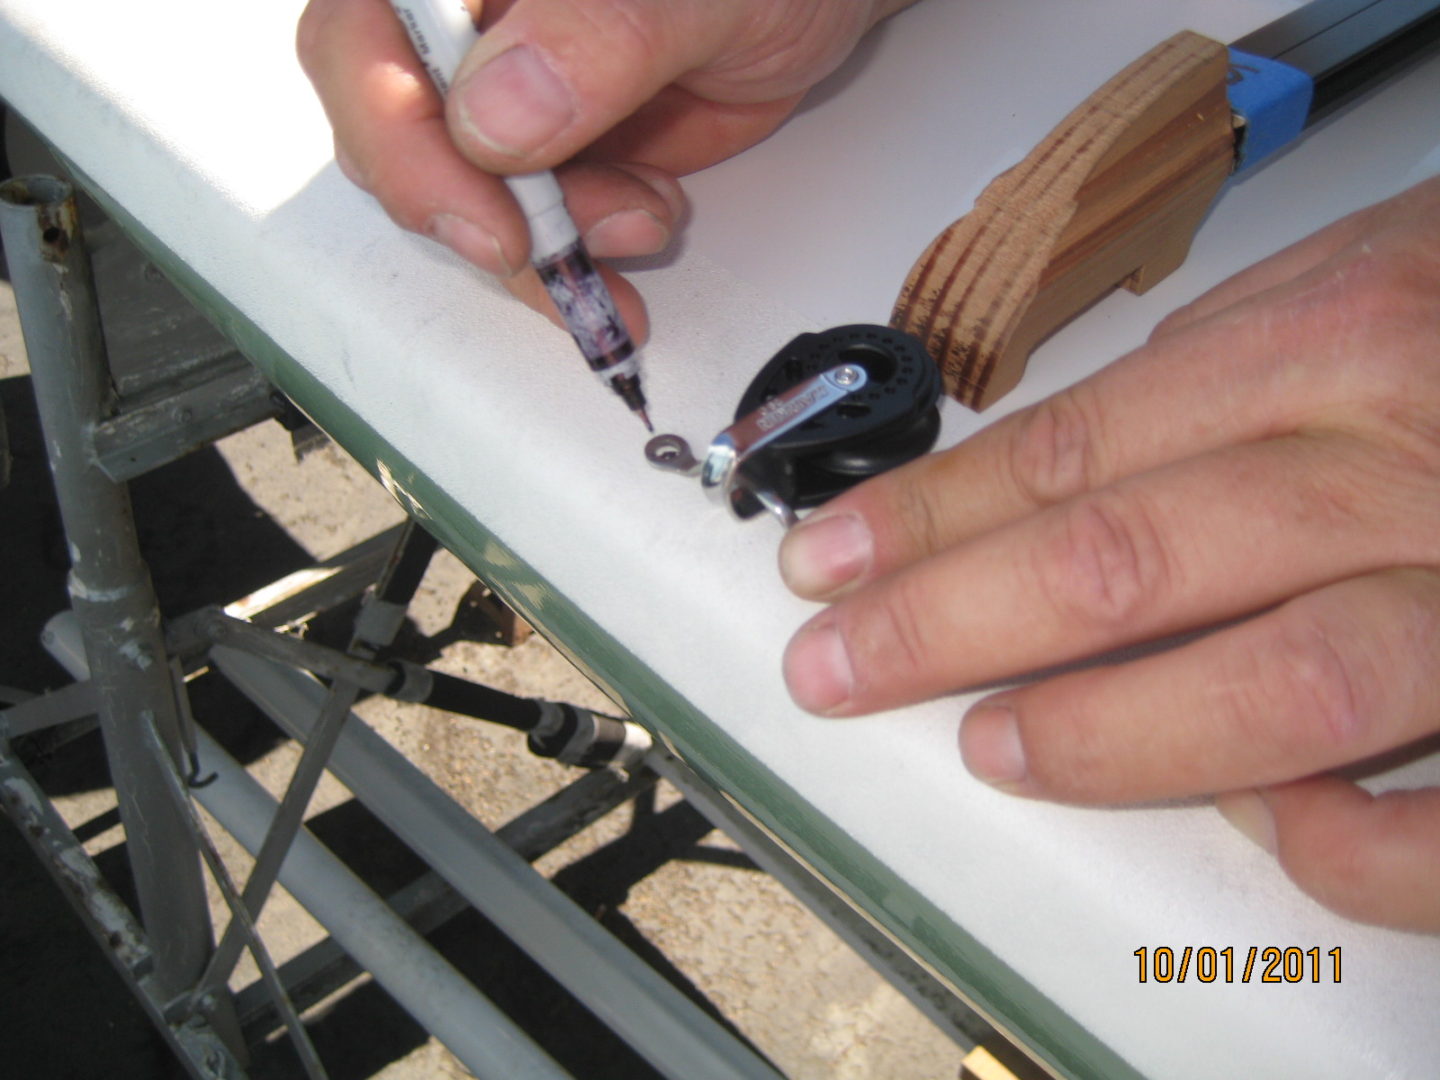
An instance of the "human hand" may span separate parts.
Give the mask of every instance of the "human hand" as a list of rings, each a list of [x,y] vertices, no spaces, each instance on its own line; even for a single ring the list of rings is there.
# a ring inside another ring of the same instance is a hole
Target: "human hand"
[[[441,241],[478,267],[498,276],[514,295],[559,320],[528,258],[530,242],[526,221],[499,177],[554,168],[590,254],[600,258],[653,254],[666,246],[684,211],[684,197],[675,178],[723,159],[764,138],[790,114],[808,88],[835,69],[871,25],[914,0],[493,0],[468,0],[484,32],[456,74],[447,102],[433,88],[387,0],[310,0],[299,24],[297,51],[334,128],[337,161],[346,175],[376,198],[397,224]],[[602,266],[632,336],[641,341],[649,334],[643,304],[633,287]]]
[[[1014,794],[1080,803],[1110,803],[1214,793],[1229,820],[1274,853],[1300,887],[1334,910],[1362,921],[1440,932],[1440,788],[1372,795],[1329,772],[1440,732],[1440,177],[1338,223],[1231,279],[1162,322],[1145,346],[1063,393],[993,424],[962,445],[874,479],[823,506],[784,538],[780,569],[800,596],[837,601],[801,628],[785,654],[785,675],[796,702],[822,715],[851,716],[1020,675],[1185,631],[1239,620],[1167,651],[1048,677],[980,700],[962,720],[959,749],[972,774]]]

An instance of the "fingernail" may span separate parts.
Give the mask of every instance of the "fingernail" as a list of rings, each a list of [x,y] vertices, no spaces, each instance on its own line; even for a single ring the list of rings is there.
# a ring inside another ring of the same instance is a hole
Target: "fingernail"
[[[1011,707],[996,703],[983,703],[971,709],[962,721],[959,738],[962,759],[968,770],[978,779],[999,787],[1014,787],[1026,778],[1027,768],[1016,716]]]
[[[829,623],[804,628],[792,639],[784,657],[783,670],[790,693],[795,702],[807,711],[824,714],[847,702],[853,692],[853,675],[849,658],[843,639],[834,625]]]
[[[654,215],[642,208],[616,211],[592,225],[585,235],[586,248],[596,257],[618,257],[653,254],[660,251],[670,242],[670,230]]]
[[[426,225],[427,234],[459,254],[468,261],[492,274],[510,278],[516,272],[506,258],[497,238],[487,229],[457,215],[441,213],[432,217]]]
[[[483,144],[500,153],[513,157],[523,157],[545,145],[573,122],[576,107],[569,90],[531,46],[515,46],[495,57],[464,79],[456,89],[461,123]]]
[[[1268,805],[1257,791],[1250,790],[1223,793],[1215,797],[1215,806],[1225,820],[1244,836],[1272,855],[1277,853],[1278,846],[1274,816]]]
[[[789,589],[802,596],[824,596],[854,580],[869,568],[873,559],[873,537],[867,523],[856,514],[838,513],[832,515],[808,518],[788,531],[780,548],[780,572]]]
[[[645,183],[665,201],[672,220],[677,220],[684,214],[686,207],[686,198],[683,190],[678,182],[658,169],[631,165],[627,170]]]

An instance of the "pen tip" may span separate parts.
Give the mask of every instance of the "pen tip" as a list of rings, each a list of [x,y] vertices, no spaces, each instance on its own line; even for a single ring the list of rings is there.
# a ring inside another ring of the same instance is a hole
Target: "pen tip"
[[[646,410],[642,407],[635,410],[636,414],[642,421],[645,425],[648,431],[653,434],[655,430]]]

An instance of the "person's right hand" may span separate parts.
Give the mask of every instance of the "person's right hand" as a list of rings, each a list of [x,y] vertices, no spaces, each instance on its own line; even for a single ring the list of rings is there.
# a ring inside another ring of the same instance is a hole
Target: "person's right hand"
[[[971,705],[959,726],[959,754],[974,777],[1019,796],[1101,806],[1215,794],[1219,810],[1319,902],[1352,919],[1440,934],[1440,785],[1370,793],[1349,775],[1391,755],[1429,752],[1440,730],[1440,176],[1391,199],[1348,216],[1226,281],[1161,322],[1147,344],[1054,396],[999,420],[953,448],[879,475],[825,503],[785,535],[780,554],[783,577],[799,596],[831,602],[791,639],[784,672],[796,703],[822,716],[858,716],[963,689],[1020,681]],[[1122,658],[1117,649],[1169,639],[1168,647]]]
[[[297,51],[334,128],[337,160],[349,178],[376,197],[397,224],[439,240],[476,265],[500,277],[517,297],[555,317],[538,277],[528,268],[529,228],[499,177],[556,167],[571,212],[592,254],[599,258],[652,254],[666,246],[685,208],[677,176],[705,167],[763,139],[789,115],[807,89],[837,67],[871,25],[913,0],[490,0],[468,0],[483,33],[456,74],[447,102],[434,90],[387,0],[310,0],[299,24]],[[643,306],[633,288],[607,270],[606,277],[636,341],[648,336]]]

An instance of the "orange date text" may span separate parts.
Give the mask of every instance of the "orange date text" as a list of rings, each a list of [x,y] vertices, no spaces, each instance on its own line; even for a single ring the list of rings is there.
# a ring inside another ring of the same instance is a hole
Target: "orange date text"
[[[1246,948],[1186,945],[1182,947],[1160,946],[1142,946],[1132,953],[1138,960],[1138,981],[1167,984],[1194,981],[1202,983],[1261,983],[1342,982],[1341,947],[1323,950],[1318,946],[1250,946]]]

